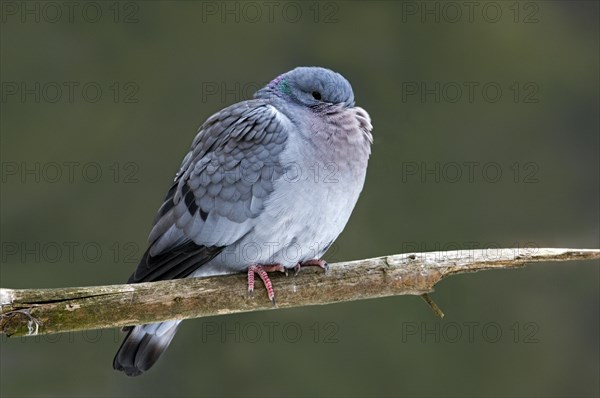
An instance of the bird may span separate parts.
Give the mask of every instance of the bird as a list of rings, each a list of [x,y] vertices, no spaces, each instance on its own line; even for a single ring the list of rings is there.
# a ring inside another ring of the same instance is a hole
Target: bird
[[[363,108],[356,106],[352,86],[341,74],[322,67],[298,67],[278,76],[256,92],[252,98],[233,104],[212,115],[201,125],[157,214],[148,238],[149,245],[127,283],[135,283],[243,272],[248,273],[248,294],[253,293],[255,273],[263,281],[269,298],[275,305],[275,293],[267,272],[298,270],[306,266],[318,266],[326,270],[329,265],[321,258],[345,227],[363,188],[373,140],[370,116]],[[123,328],[127,334],[113,360],[113,368],[130,376],[138,376],[152,367],[171,342],[182,321],[167,321]]]

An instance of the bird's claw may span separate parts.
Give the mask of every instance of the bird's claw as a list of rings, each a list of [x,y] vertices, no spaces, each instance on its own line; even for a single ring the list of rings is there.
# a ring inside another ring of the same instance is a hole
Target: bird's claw
[[[312,266],[316,266],[320,268],[325,272],[329,272],[329,265],[325,260],[321,259],[312,259],[314,260],[309,260],[304,262],[298,263],[294,266],[294,272],[295,270],[294,276],[296,276],[299,272],[302,267]]]
[[[253,295],[254,287],[254,273],[258,274],[265,286],[269,300],[276,306],[275,293],[272,284],[269,277],[267,273],[276,271],[285,272],[287,275],[287,270],[283,266],[279,264],[271,265],[259,265],[253,264],[248,267],[248,295],[249,297]]]

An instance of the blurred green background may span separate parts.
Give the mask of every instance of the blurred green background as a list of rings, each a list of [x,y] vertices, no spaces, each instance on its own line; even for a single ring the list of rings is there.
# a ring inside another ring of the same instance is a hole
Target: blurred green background
[[[72,12],[62,3],[2,1],[1,46],[1,195],[2,287],[21,288],[114,284],[127,280],[144,248],[153,217],[199,125],[216,110],[249,97],[257,86],[298,65],[321,65],[341,72],[353,85],[357,101],[373,118],[375,140],[365,188],[349,224],[328,255],[329,260],[349,260],[403,252],[478,247],[599,247],[599,60],[598,3],[593,1],[477,2],[471,10],[465,3],[368,1],[306,2],[74,2]],[[433,297],[447,314],[440,322],[419,298],[406,296],[306,308],[262,312],[187,321],[158,365],[143,377],[132,379],[112,370],[111,362],[121,338],[117,329],[31,338],[1,339],[1,396],[554,396],[599,396],[599,270],[597,262],[534,265],[521,270],[487,272],[451,278],[439,284]]]

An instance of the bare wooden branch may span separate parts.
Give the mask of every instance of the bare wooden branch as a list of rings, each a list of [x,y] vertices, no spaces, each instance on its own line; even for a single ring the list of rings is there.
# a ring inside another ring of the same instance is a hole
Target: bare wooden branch
[[[252,311],[326,304],[396,295],[425,295],[442,279],[452,275],[489,269],[509,269],[535,262],[584,260],[600,259],[600,249],[522,249],[493,249],[399,254],[370,259],[331,264],[328,272],[310,268],[303,269],[297,276],[271,275],[277,296],[276,308],[267,298],[264,289],[257,288],[254,297],[248,298],[246,294],[246,275],[238,274],[204,278],[195,278],[136,284],[52,289],[0,289],[0,331],[10,336],[33,335],[113,327]],[[428,303],[441,312],[429,297]]]

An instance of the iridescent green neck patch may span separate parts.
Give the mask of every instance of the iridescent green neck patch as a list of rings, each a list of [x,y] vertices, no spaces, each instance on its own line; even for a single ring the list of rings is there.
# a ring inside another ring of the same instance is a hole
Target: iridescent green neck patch
[[[279,82],[278,87],[279,91],[285,94],[290,95],[291,93],[291,89],[287,81],[288,80],[284,78]]]

